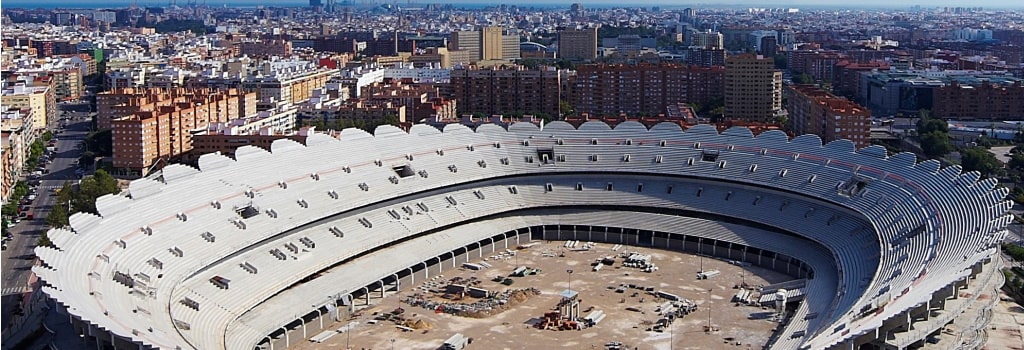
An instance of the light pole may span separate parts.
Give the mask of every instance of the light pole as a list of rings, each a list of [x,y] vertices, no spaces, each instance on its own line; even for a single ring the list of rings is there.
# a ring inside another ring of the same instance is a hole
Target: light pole
[[[389,341],[391,341],[391,350],[394,350],[394,344],[396,340],[393,338]]]
[[[573,272],[572,268],[567,270],[568,278],[568,289],[571,293],[572,292],[571,285],[571,275]]]
[[[699,272],[703,272],[704,271],[703,264],[703,256],[702,251],[703,241],[701,237],[698,242],[698,253],[700,265],[700,269]]]
[[[712,333],[712,318],[711,297],[711,293],[712,289],[707,289],[708,295],[708,300],[707,298],[708,306],[708,320],[707,327],[708,333]]]
[[[670,331],[670,350],[673,350],[674,348],[674,327],[673,329],[674,322],[670,322],[668,326]]]

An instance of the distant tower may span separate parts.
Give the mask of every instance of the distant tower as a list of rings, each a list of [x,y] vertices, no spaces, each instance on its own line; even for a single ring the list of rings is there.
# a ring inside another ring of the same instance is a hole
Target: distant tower
[[[689,23],[692,27],[697,27],[697,11],[692,8],[687,8],[682,11],[681,17],[681,22],[685,23]]]
[[[571,12],[576,15],[583,15],[584,9],[582,4],[580,3],[573,3],[570,7],[570,12]]]
[[[344,0],[341,4],[341,10],[343,13],[343,22],[347,23],[352,21],[352,15],[354,4],[351,0]]]

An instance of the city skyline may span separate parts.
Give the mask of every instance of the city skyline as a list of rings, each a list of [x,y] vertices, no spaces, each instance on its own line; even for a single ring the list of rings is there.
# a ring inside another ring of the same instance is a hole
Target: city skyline
[[[586,8],[608,8],[615,7],[632,8],[643,7],[647,8],[656,6],[668,9],[692,7],[697,8],[797,8],[802,7],[812,9],[828,8],[833,9],[849,8],[854,9],[876,8],[883,9],[898,9],[919,6],[923,8],[952,7],[979,7],[997,9],[1024,8],[1024,3],[1013,0],[996,0],[987,2],[981,6],[976,2],[961,0],[916,1],[894,3],[890,1],[878,0],[866,0],[853,4],[841,1],[781,0],[752,1],[748,0],[732,0],[689,2],[679,2],[660,0],[637,5],[623,6],[622,2],[611,0],[572,1],[554,0],[533,0],[512,2],[473,0],[457,0],[431,1],[419,0],[411,2],[415,6],[430,4],[447,4],[470,7],[484,7],[504,4],[509,6],[558,8],[563,7],[567,8],[574,3],[580,3]],[[112,2],[104,1],[34,0],[9,0],[4,3],[5,7],[14,8],[113,8],[130,6],[132,1],[121,0]],[[244,7],[257,6],[303,7],[308,5],[308,1],[294,0],[261,1],[247,0],[209,0],[205,2],[208,6],[240,6]],[[139,6],[157,7],[169,5],[169,1],[158,0],[139,0],[134,2]],[[378,1],[374,3],[382,4],[409,5],[408,1]],[[357,4],[363,1],[352,1]]]

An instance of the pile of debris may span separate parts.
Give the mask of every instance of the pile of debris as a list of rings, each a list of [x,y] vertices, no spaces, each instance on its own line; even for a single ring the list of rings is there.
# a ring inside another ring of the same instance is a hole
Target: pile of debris
[[[540,295],[540,290],[533,288],[527,288],[523,289],[507,290],[502,292],[494,293],[490,293],[486,298],[470,303],[444,302],[433,301],[418,293],[408,297],[403,301],[407,304],[433,310],[437,313],[447,313],[462,317],[479,318],[485,318],[502,312],[519,303],[524,302],[533,296]]]
[[[402,326],[407,327],[418,330],[425,330],[432,329],[433,325],[430,323],[421,319],[412,320],[408,319],[401,323]]]

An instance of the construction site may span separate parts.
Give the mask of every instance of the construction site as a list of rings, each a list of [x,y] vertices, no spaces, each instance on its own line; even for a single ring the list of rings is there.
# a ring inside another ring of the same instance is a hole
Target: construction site
[[[296,348],[303,349],[514,349],[539,348],[598,349],[736,349],[759,348],[768,342],[786,309],[795,308],[803,293],[803,280],[744,263],[671,251],[611,244],[570,241],[535,241],[469,262],[410,288],[387,292],[383,298],[375,298],[367,305],[357,305],[355,313],[326,328],[337,334],[325,332]]]

